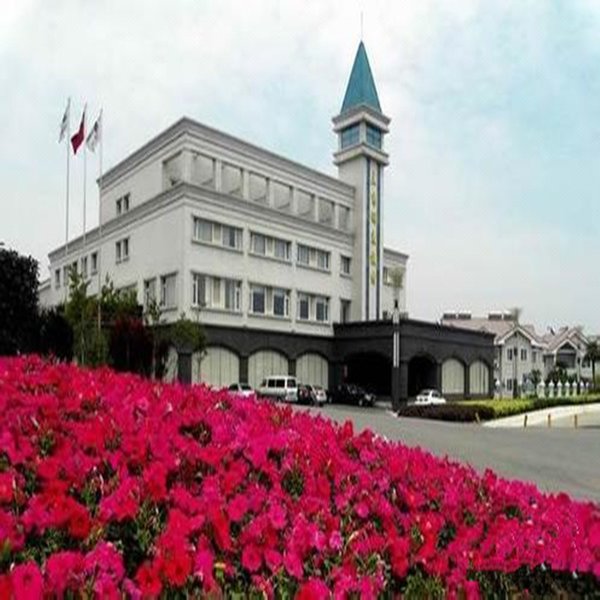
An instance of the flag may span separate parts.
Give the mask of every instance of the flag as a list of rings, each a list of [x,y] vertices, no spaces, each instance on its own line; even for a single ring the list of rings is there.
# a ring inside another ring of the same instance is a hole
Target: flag
[[[69,97],[67,104],[64,114],[62,118],[60,126],[59,143],[63,140],[68,130],[69,125],[70,113],[70,99]]]
[[[91,152],[95,152],[96,146],[100,141],[101,133],[101,129],[102,109],[99,115],[90,132],[86,140],[87,147]]]
[[[78,131],[71,137],[71,142],[73,149],[74,154],[76,154],[79,148],[84,141],[85,137],[85,116],[87,105],[84,107],[80,124]]]

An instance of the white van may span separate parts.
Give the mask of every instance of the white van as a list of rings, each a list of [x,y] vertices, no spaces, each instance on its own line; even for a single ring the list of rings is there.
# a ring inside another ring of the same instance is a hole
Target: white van
[[[297,380],[294,376],[280,375],[267,377],[262,382],[258,390],[259,397],[260,396],[280,401],[291,402],[297,402],[298,396]]]

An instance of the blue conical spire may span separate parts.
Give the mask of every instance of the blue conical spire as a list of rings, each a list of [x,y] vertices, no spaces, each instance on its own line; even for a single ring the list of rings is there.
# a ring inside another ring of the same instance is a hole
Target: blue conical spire
[[[351,73],[344,98],[341,111],[342,113],[354,107],[361,105],[366,105],[380,112],[381,112],[378,96],[368,59],[365,47],[362,40],[358,47]]]

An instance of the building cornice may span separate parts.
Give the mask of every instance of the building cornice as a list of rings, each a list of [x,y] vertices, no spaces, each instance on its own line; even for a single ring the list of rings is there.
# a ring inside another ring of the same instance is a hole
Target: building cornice
[[[322,172],[294,161],[228,134],[202,124],[188,117],[183,117],[111,168],[102,177],[102,190],[109,186],[129,172],[148,160],[161,149],[180,138],[188,135],[233,152],[252,160],[262,162],[280,172],[284,172],[290,175],[307,179],[325,188],[344,195],[354,195],[355,190],[353,186]]]
[[[338,165],[358,157],[366,156],[386,166],[389,164],[389,155],[381,150],[378,150],[369,145],[364,142],[360,143],[345,149],[337,151],[333,154],[334,160],[334,164]]]
[[[202,204],[225,209],[233,214],[254,217],[258,215],[265,221],[274,224],[281,223],[304,233],[321,236],[343,244],[353,244],[354,234],[350,232],[343,232],[314,221],[282,212],[274,208],[231,196],[200,186],[183,182],[179,184],[134,207],[129,211],[102,224],[102,237],[105,238],[120,230],[135,224],[141,219],[154,213],[159,210],[176,202],[188,199]],[[83,247],[83,235],[68,242],[68,257],[79,253]],[[86,247],[98,244],[99,229],[97,227],[86,232]],[[49,253],[48,257],[51,263],[61,260],[65,253],[65,246],[63,245]]]
[[[362,104],[343,112],[333,117],[332,120],[336,132],[358,121],[363,120],[367,121],[380,128],[387,133],[389,130],[390,118],[371,107],[366,104]]]
[[[409,255],[405,253],[399,251],[388,247],[384,247],[383,249],[384,257],[387,256],[392,258],[396,258],[400,259],[405,262],[409,259]]]

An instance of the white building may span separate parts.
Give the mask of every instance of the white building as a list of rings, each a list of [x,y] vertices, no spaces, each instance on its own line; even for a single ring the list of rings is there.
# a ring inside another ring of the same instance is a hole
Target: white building
[[[331,176],[184,117],[107,171],[99,184],[101,226],[74,240],[50,252],[50,280],[40,287],[40,298],[43,304],[56,305],[66,299],[69,268],[75,267],[90,281],[89,293],[95,294],[107,275],[118,289],[135,291],[140,304],[145,305],[150,297],[158,299],[165,321],[176,320],[182,312],[209,327],[311,336],[333,337],[335,322],[373,321],[390,315],[396,298],[400,311],[406,313],[406,281],[408,255],[383,247],[383,174],[389,160],[383,143],[390,121],[382,112],[362,41],[357,53],[340,114],[332,120],[339,144],[333,156],[339,176]],[[209,347],[199,376],[215,384],[227,384],[241,377],[255,385],[264,375],[293,367],[269,350],[243,366],[225,345]],[[327,385],[329,373],[325,357],[310,352],[294,370],[311,372],[311,382]]]
[[[495,349],[494,372],[496,392],[503,397],[512,397],[521,393],[526,382],[534,380],[536,371],[542,380],[546,379],[557,366],[564,368],[568,374],[577,378],[591,379],[591,366],[586,358],[588,340],[579,327],[564,327],[556,331],[549,329],[547,333],[539,335],[533,326],[519,323],[512,311],[499,311],[491,312],[485,317],[473,317],[470,312],[451,311],[443,313],[442,324],[465,329],[493,333]]]

